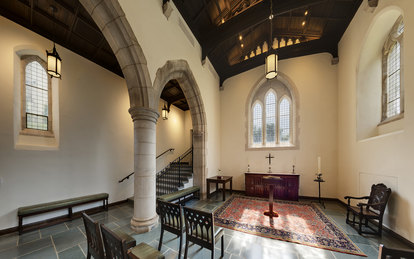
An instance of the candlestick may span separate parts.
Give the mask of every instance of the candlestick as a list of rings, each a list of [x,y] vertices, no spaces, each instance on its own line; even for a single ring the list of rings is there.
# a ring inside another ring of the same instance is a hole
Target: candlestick
[[[321,158],[322,157],[318,156],[318,173],[322,172],[321,171]]]

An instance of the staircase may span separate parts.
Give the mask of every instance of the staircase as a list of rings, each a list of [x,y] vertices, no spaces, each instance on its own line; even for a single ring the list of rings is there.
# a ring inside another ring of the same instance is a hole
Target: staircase
[[[167,194],[186,188],[193,186],[193,158],[192,147],[183,154],[173,161],[167,166],[156,174],[156,196]],[[134,171],[127,176],[120,180],[119,179],[119,183],[129,179],[134,173]],[[175,149],[170,149],[157,156],[157,159],[164,154]],[[127,200],[133,202],[133,196]]]
[[[157,173],[156,182],[156,195],[158,196],[171,193],[187,187],[193,186],[192,177],[193,177],[192,154],[192,147],[182,155],[169,164],[169,165]]]

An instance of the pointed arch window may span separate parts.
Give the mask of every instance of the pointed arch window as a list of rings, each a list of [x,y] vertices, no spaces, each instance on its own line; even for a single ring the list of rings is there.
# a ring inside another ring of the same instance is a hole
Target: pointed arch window
[[[276,142],[276,97],[274,92],[270,90],[267,94],[265,99],[266,111],[266,144],[275,144]]]
[[[46,62],[37,56],[27,55],[29,56],[22,56],[22,105],[21,110],[22,124],[22,133],[31,135],[48,136],[52,136],[52,117],[51,104],[52,100],[51,91],[51,81],[46,71]]]
[[[290,113],[291,115],[290,108],[290,101],[285,97],[281,100],[279,110],[279,133],[280,143],[289,143],[291,134],[290,133],[291,126],[290,125]]]
[[[255,145],[261,145],[262,143],[263,128],[262,127],[262,106],[261,104],[257,102],[253,107],[253,127],[252,131],[253,143]]]
[[[401,15],[395,23],[389,34],[388,38],[385,42],[383,52],[383,77],[384,77],[382,89],[382,117],[381,121],[383,122],[398,118],[404,113],[404,100],[402,78],[402,56],[404,25],[402,17]]]
[[[266,148],[279,148],[286,149],[295,148],[299,145],[296,140],[296,133],[297,121],[295,118],[297,101],[291,91],[291,87],[288,82],[277,79],[267,81],[255,89],[251,94],[248,104],[248,119],[247,124],[248,130],[246,147],[255,149]]]

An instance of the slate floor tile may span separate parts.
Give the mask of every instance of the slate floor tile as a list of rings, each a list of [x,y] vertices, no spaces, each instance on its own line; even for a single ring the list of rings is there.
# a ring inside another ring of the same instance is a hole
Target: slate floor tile
[[[20,245],[26,243],[40,239],[40,231],[38,230],[30,232],[26,233],[25,233],[19,236],[19,240],[18,244]]]
[[[65,250],[59,253],[59,259],[78,259],[85,258],[85,256],[81,250],[81,248],[77,245],[73,247]]]
[[[53,246],[49,246],[33,252],[29,254],[28,254],[18,258],[20,259],[49,259],[58,258],[56,254],[56,252]]]
[[[45,237],[56,234],[62,232],[69,230],[65,223],[61,223],[61,224],[56,225],[40,229],[41,237]]]
[[[8,249],[4,250],[0,252],[0,258],[12,258],[25,255],[41,249],[50,246],[52,246],[52,242],[50,236],[47,237],[43,238],[42,238],[38,240],[27,243]]]
[[[9,249],[17,246],[18,238],[19,236],[15,233],[11,233],[13,234],[9,234],[1,236],[0,237],[0,251],[7,249]]]
[[[52,236],[53,240],[54,243],[57,251],[60,252],[67,249],[79,244],[87,239],[85,237],[79,230],[80,229],[74,228],[63,232],[62,232]]]

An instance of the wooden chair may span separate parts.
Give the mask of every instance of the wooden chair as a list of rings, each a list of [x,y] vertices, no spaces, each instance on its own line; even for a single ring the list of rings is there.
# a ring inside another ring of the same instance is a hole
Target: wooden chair
[[[186,242],[184,258],[185,259],[187,258],[189,242],[191,242],[208,249],[211,250],[211,258],[214,259],[214,247],[220,238],[221,240],[221,256],[223,259],[224,253],[224,232],[223,228],[216,228],[214,225],[214,218],[212,213],[210,213],[186,207],[183,208],[184,213],[186,234]]]
[[[400,259],[404,258],[408,259],[410,258],[414,258],[414,250],[409,250],[386,248],[382,243],[379,248],[379,250],[378,259]]]
[[[106,259],[126,259],[130,258],[137,259],[146,259],[150,258],[158,259],[162,259],[165,257],[159,251],[145,243],[141,243],[138,245],[132,248],[128,251],[126,240],[121,238],[115,233],[108,228],[101,224],[102,237],[106,253]]]
[[[158,200],[158,209],[161,221],[161,230],[159,244],[158,249],[160,252],[162,245],[164,230],[165,230],[177,235],[180,239],[179,244],[179,248],[178,259],[180,258],[181,254],[182,245],[182,241],[184,230],[183,222],[182,217],[182,209],[180,205],[160,200]]]
[[[372,185],[371,190],[370,196],[357,197],[345,196],[344,198],[348,200],[347,210],[347,214],[346,223],[355,226],[356,222],[358,225],[358,233],[360,234],[364,233],[369,234],[376,234],[380,236],[382,235],[382,224],[384,212],[389,198],[392,190],[383,184],[381,183]],[[372,219],[378,220],[378,231],[374,230],[371,226],[368,225],[368,220]],[[351,199],[356,199],[361,200],[366,199],[369,201],[366,203],[358,203],[357,206],[351,206]],[[364,223],[365,227],[370,229],[372,231],[363,231],[362,226]],[[349,218],[351,212],[353,214],[353,218],[351,221]],[[354,219],[357,215],[359,219],[359,223]]]
[[[92,221],[94,220],[87,215],[88,214],[82,213],[82,216],[84,223],[86,233],[87,241],[87,245],[88,249],[87,254],[87,258],[90,259],[92,255],[94,259],[104,259],[105,257],[102,238],[99,223]]]

